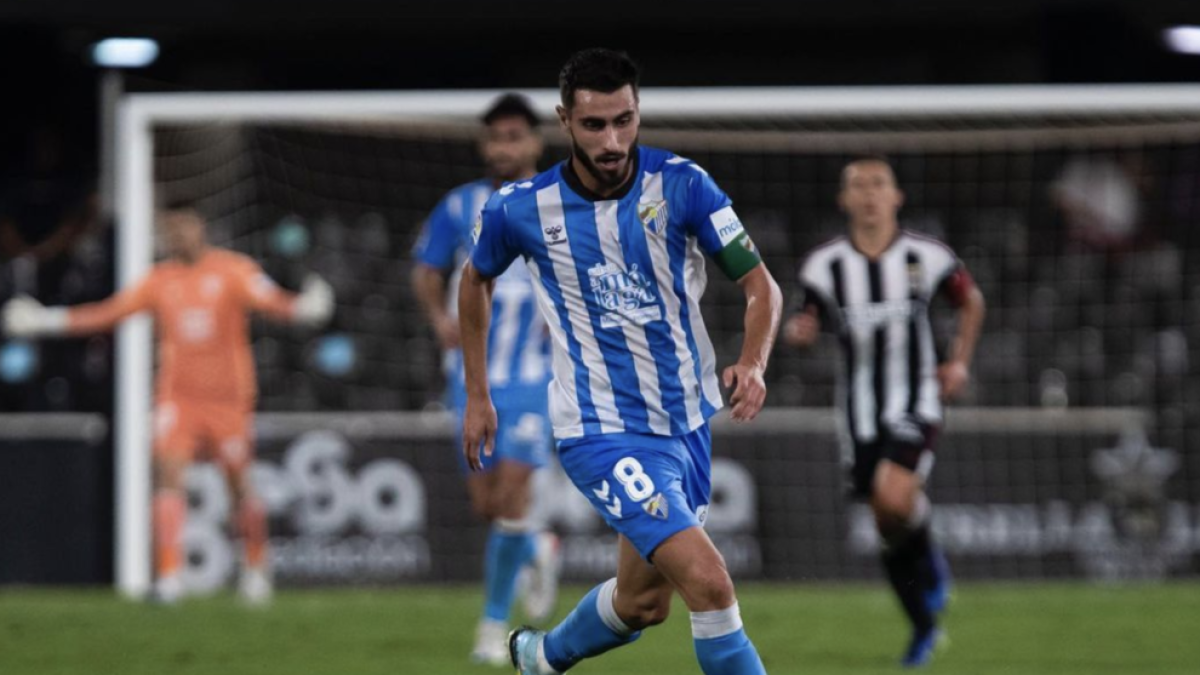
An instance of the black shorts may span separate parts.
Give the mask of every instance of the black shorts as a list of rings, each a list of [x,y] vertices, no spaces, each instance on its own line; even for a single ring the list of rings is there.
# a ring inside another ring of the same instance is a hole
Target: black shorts
[[[870,443],[855,443],[853,463],[849,468],[850,491],[854,497],[866,499],[872,495],[874,478],[879,462],[885,459],[915,472],[927,472],[931,462],[935,439],[939,430],[937,426],[928,424],[919,424],[919,437],[899,438],[882,429],[878,439]],[[924,459],[928,454],[931,459]]]

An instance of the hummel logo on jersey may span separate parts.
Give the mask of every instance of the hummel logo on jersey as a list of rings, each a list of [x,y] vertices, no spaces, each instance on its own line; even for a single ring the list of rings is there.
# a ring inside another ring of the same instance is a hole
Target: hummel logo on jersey
[[[562,225],[551,225],[542,229],[547,238],[547,244],[552,245],[566,243],[567,239],[563,236],[564,228]]]
[[[646,513],[650,516],[664,520],[668,518],[669,510],[668,503],[662,492],[660,492],[644,502],[642,506]]]
[[[639,218],[647,230],[654,234],[662,234],[666,231],[668,219],[667,203],[665,199],[655,203],[639,204]]]
[[[619,518],[622,512],[620,499],[617,495],[613,494],[611,503],[609,503],[610,488],[608,483],[605,479],[602,483],[601,488],[592,490],[595,495],[604,505],[607,511],[614,516]]]

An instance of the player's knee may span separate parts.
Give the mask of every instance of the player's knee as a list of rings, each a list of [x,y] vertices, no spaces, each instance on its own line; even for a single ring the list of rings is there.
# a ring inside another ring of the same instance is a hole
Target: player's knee
[[[873,512],[880,523],[903,522],[907,521],[911,514],[915,496],[908,490],[887,487],[876,490],[871,503]]]
[[[727,571],[723,558],[718,557],[717,563],[697,561],[691,565],[683,576],[680,590],[691,611],[710,611],[722,609],[732,606],[736,598],[733,582]]]
[[[671,592],[668,588],[666,592],[655,590],[633,595],[627,598],[619,595],[615,603],[618,615],[628,627],[634,630],[639,630],[661,624],[669,618],[671,603]]]
[[[736,597],[733,582],[723,566],[718,569],[709,571],[699,579],[691,594],[694,599],[692,611],[713,611],[727,608],[733,605]]]
[[[495,520],[496,516],[492,509],[492,500],[484,497],[480,497],[472,496],[470,501],[472,511],[478,518],[489,522]]]

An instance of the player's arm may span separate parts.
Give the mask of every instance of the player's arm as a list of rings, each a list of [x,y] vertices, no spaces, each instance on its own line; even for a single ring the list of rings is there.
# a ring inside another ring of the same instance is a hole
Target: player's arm
[[[411,273],[410,281],[423,312],[433,328],[440,346],[445,350],[457,348],[459,344],[459,321],[447,310],[447,276],[455,265],[455,257],[460,243],[456,229],[456,221],[451,215],[451,201],[459,198],[452,193],[443,199],[430,214],[413,249],[414,267]],[[456,206],[462,208],[461,199]]]
[[[731,280],[735,280],[743,290],[747,303],[744,321],[745,332],[741,355],[736,363],[726,368],[722,374],[723,385],[733,389],[730,399],[732,420],[749,421],[756,417],[765,400],[766,390],[763,375],[778,331],[782,310],[782,295],[777,284],[762,262],[760,254],[733,209],[731,200],[699,166],[687,162],[688,169],[694,171],[690,176],[687,190],[686,225],[702,249]]]
[[[248,308],[276,321],[317,328],[326,324],[332,316],[334,309],[334,295],[331,286],[315,273],[308,273],[298,294],[293,294],[283,290],[254,263],[247,263],[238,273],[242,296]]]
[[[466,261],[459,287],[458,305],[459,311],[459,325],[467,401],[466,413],[464,417],[463,451],[472,470],[481,470],[480,447],[489,457],[493,451],[497,422],[497,415],[491,401],[487,375],[487,338],[490,325],[492,294],[495,280],[482,276],[471,261]]]
[[[986,311],[984,296],[965,267],[960,264],[943,282],[941,288],[957,308],[958,322],[956,335],[951,345],[948,357],[937,369],[942,399],[949,399],[961,393],[969,380],[973,356],[981,331]]]
[[[433,328],[442,349],[453,349],[458,347],[460,342],[458,321],[447,311],[446,302],[447,285],[445,271],[424,262],[418,261],[414,266],[410,278],[414,292],[423,311]]]
[[[491,315],[491,298],[495,280],[517,257],[517,247],[509,235],[503,206],[498,193],[490,199],[477,220],[473,235],[475,242],[470,258],[464,266],[459,286],[458,301],[459,325],[467,402],[463,422],[463,453],[471,470],[480,470],[482,466],[480,455],[481,450],[489,456],[494,449],[497,426],[497,415],[491,400],[487,376],[487,341]]]
[[[798,308],[789,312],[789,317],[784,324],[782,334],[783,342],[789,346],[804,349],[813,345],[818,339],[822,325],[821,315],[828,311],[825,300],[815,286],[806,279],[809,271],[806,266],[800,273],[801,293]]]
[[[102,301],[70,307],[47,307],[27,296],[20,296],[12,299],[5,306],[3,312],[4,332],[11,336],[25,338],[82,335],[109,332],[125,318],[150,308],[150,282],[148,278]]]
[[[745,333],[741,354],[737,362],[724,370],[723,377],[725,387],[735,387],[730,399],[732,420],[747,421],[754,419],[763,406],[767,390],[763,378],[779,326],[782,309],[782,295],[778,286],[764,264],[760,262],[738,280],[746,298],[746,310],[744,320]]]

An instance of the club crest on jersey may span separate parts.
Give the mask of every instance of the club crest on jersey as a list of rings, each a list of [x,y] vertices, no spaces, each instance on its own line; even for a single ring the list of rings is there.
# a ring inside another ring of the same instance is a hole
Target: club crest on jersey
[[[645,228],[653,234],[661,235],[666,231],[668,220],[667,200],[662,200],[654,203],[645,203],[639,204],[638,211],[638,215]]]
[[[642,503],[643,508],[647,514],[653,517],[666,520],[669,514],[669,509],[668,502],[661,492]]]
[[[598,263],[588,270],[590,286],[598,305],[607,311],[601,318],[601,328],[619,327],[630,323],[641,326],[652,321],[661,319],[661,310],[651,289],[651,283],[640,270],[636,263],[626,272],[614,263]]]
[[[478,244],[478,243],[482,228],[482,213],[476,217],[474,225],[472,231],[472,238],[473,244]]]

